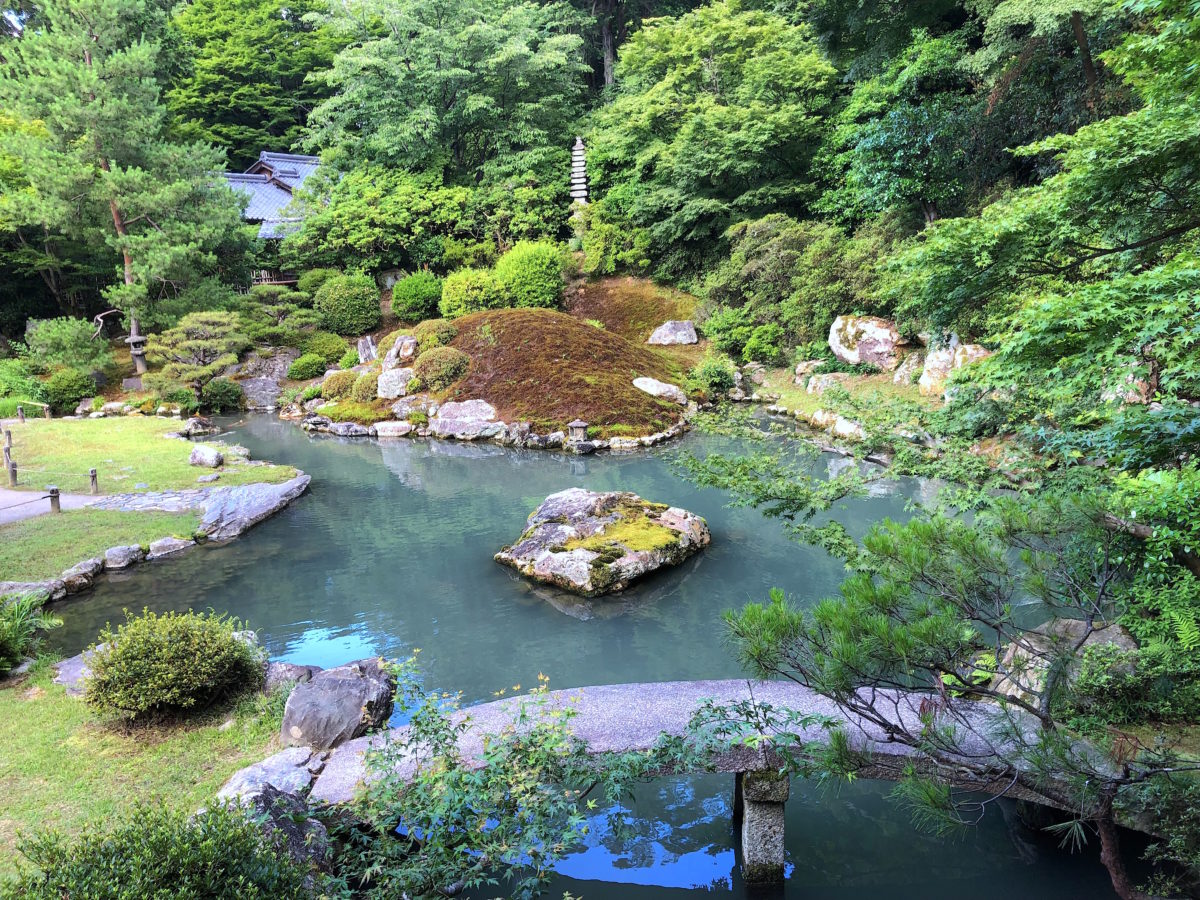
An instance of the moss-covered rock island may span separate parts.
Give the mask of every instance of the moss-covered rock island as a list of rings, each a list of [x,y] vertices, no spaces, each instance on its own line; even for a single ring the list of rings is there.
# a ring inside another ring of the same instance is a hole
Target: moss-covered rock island
[[[515,544],[496,553],[495,559],[531,578],[590,598],[623,590],[633,581],[667,566],[677,565],[709,545],[712,536],[704,519],[686,510],[644,500],[631,492],[595,492],[573,487],[548,496],[529,518],[526,530]]]

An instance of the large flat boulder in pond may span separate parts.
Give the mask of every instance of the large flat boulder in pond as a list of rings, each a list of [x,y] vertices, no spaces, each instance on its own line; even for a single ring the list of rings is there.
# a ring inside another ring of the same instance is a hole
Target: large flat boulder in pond
[[[496,560],[535,580],[586,596],[597,596],[622,590],[635,580],[667,566],[677,565],[711,543],[710,532],[704,519],[686,510],[650,502],[630,492],[595,492],[573,487],[547,497],[528,519],[526,530],[517,542],[494,555]]]
[[[381,660],[372,657],[315,673],[309,681],[298,684],[289,695],[285,708],[281,734],[284,744],[296,746],[307,746],[317,750],[327,750],[362,735],[384,723],[392,713],[395,680],[384,668]]]
[[[902,348],[907,346],[908,341],[901,336],[894,323],[878,317],[868,316],[844,316],[836,317],[831,327],[828,340],[829,347],[837,359],[851,365],[864,364],[871,365],[883,371],[893,371],[899,364],[903,354]]]
[[[674,321],[665,322],[654,330],[647,342],[652,345],[687,345],[699,343],[694,323],[688,320]]]

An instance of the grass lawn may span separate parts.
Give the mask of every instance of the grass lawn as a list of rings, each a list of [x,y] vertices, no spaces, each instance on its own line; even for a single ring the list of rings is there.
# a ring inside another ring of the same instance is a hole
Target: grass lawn
[[[130,728],[101,721],[82,700],[67,697],[62,686],[52,684],[50,666],[42,663],[28,680],[0,689],[0,797],[0,878],[13,872],[18,858],[14,850],[18,834],[47,826],[72,831],[112,818],[140,801],[190,812],[211,801],[217,789],[237,770],[262,759],[274,750],[282,715],[282,704],[277,698],[248,697],[233,708],[203,714],[187,725]],[[233,724],[222,731],[220,726],[231,719]]]
[[[41,491],[47,484],[55,484],[64,492],[87,493],[89,488],[88,469],[97,468],[101,493],[133,492],[136,484],[146,483],[148,491],[196,487],[196,477],[211,471],[189,465],[192,442],[164,438],[165,434],[181,427],[177,420],[135,416],[73,421],[53,420],[29,420],[23,426],[14,422],[6,425],[13,433],[12,456],[18,467],[19,487]],[[263,466],[229,463],[221,469],[220,485],[237,485],[258,482],[278,483],[294,477],[296,470],[286,466]]]
[[[199,525],[199,516],[193,513],[131,512],[83,508],[55,514],[47,513],[0,527],[0,581],[38,581],[57,577],[62,571],[86,559],[100,555],[110,547],[122,545],[145,545],[162,537],[173,536],[191,537]]]
[[[941,405],[939,399],[921,396],[916,385],[898,385],[893,383],[891,372],[871,375],[852,376],[842,385],[852,397],[869,404],[893,401],[903,401],[921,405],[933,409]],[[810,414],[821,408],[844,412],[848,415],[855,415],[851,410],[839,410],[838,405],[831,395],[807,394],[804,385],[793,385],[794,374],[790,368],[768,371],[762,390],[779,394],[778,403],[792,412],[799,411]]]

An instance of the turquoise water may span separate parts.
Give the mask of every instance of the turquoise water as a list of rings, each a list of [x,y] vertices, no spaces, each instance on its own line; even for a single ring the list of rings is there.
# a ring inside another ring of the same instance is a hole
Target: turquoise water
[[[779,525],[752,510],[726,508],[727,496],[682,481],[669,465],[674,448],[587,457],[430,441],[381,442],[313,436],[273,417],[255,416],[236,423],[227,438],[246,445],[255,457],[295,465],[314,477],[309,492],[285,511],[228,545],[200,547],[183,556],[103,577],[93,592],[59,606],[66,625],[53,636],[63,652],[78,652],[106,621],[119,622],[123,610],[209,608],[241,616],[256,630],[273,658],[326,666],[373,654],[405,657],[417,649],[430,687],[463,693],[466,703],[487,700],[498,690],[532,686],[542,671],[555,689],[602,683],[735,677],[742,674],[722,640],[720,611],[762,598],[776,585],[806,603],[835,592],[842,568],[822,552],[789,542]],[[782,894],[808,898],[918,897],[1073,898],[1112,896],[1103,871],[1090,854],[1073,857],[1019,828],[1000,803],[981,827],[954,841],[914,835],[906,815],[884,799],[887,785],[855,783],[834,794],[798,782],[788,805],[791,876]],[[615,599],[586,604],[531,585],[491,559],[493,552],[519,535],[527,515],[547,494],[570,486],[632,490],[649,499],[689,508],[709,519],[713,546],[676,570],[651,578]],[[633,839],[608,835],[600,818],[588,848],[566,861],[552,897],[567,889],[590,898],[691,896],[689,889],[709,889],[729,898],[748,895],[737,879],[729,811],[732,777],[660,779],[639,789],[631,808],[642,824]],[[926,486],[895,482],[834,512],[855,534],[884,516],[904,517],[907,499]],[[700,453],[733,446],[725,440],[691,435],[679,445]],[[817,457],[815,468],[845,464],[834,457]]]

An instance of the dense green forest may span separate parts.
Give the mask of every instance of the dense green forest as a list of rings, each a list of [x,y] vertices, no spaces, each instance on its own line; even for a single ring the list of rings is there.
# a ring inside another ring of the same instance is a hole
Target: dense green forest
[[[1200,723],[1200,164],[1200,0],[600,0],[6,0],[0,26],[0,398],[19,395],[54,351],[53,332],[78,353],[91,326],[40,323],[102,315],[111,334],[217,324],[201,337],[233,352],[274,328],[315,322],[311,295],[330,267],[372,277],[394,269],[435,281],[432,296],[412,300],[423,318],[436,312],[440,277],[490,267],[515,247],[550,243],[580,254],[581,276],[640,275],[700,297],[699,329],[723,359],[782,367],[826,356],[830,325],[838,314],[881,315],[933,350],[971,341],[994,352],[952,379],[948,403],[934,411],[882,406],[859,412],[879,426],[919,421],[927,443],[879,436],[896,473],[943,477],[957,488],[909,526],[881,525],[862,543],[813,516],[865,487],[858,473],[818,484],[778,456],[688,461],[690,475],[782,518],[796,534],[846,558],[848,579],[838,600],[801,614],[779,596],[731,615],[727,624],[752,669],[802,680],[849,704],[858,685],[945,681],[980,649],[981,634],[1022,633],[1014,596],[1035,596],[1062,617],[1127,627],[1140,646],[1117,659],[1081,648],[1082,672],[1047,685],[1027,710],[1043,728],[1005,761],[1036,779],[1060,774],[1076,787],[1079,835],[1098,833],[1119,896],[1139,895],[1119,861],[1113,824],[1125,808],[1149,809],[1161,824],[1150,855],[1174,873],[1200,867],[1200,790],[1166,732]],[[258,240],[219,171],[244,171],[264,150],[318,155],[322,164],[293,204],[303,224],[278,245]],[[959,798],[912,773],[907,796],[929,822],[964,824]],[[252,270],[277,267],[319,274],[295,291],[246,297]],[[592,201],[571,216],[570,149],[577,135],[585,140]],[[1102,765],[1071,748],[1080,734],[1112,751]],[[1010,448],[1003,466],[978,451],[991,440]]]

